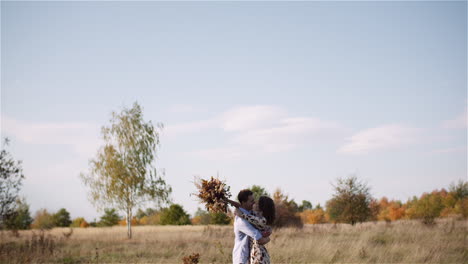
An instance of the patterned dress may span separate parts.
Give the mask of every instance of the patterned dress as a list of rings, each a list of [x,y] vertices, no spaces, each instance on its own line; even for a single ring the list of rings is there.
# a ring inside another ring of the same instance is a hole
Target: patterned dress
[[[249,237],[250,241],[250,264],[270,264],[270,257],[267,250],[264,245],[260,245],[257,240]],[[271,231],[271,227],[266,224],[266,219],[262,216],[258,215],[254,211],[252,215],[246,214],[240,210],[239,211],[241,214],[238,216],[248,221],[255,228],[261,232],[267,231]]]

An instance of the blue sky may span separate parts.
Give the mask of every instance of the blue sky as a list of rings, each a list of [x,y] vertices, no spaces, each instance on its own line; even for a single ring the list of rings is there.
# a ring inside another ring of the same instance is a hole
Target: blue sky
[[[87,170],[89,162],[101,144],[100,127],[107,124],[111,113],[138,101],[143,108],[145,120],[164,123],[161,148],[158,153],[157,168],[165,168],[167,181],[173,188],[173,201],[181,204],[192,215],[201,205],[188,194],[195,192],[194,175],[206,178],[218,174],[230,185],[233,193],[253,184],[265,186],[271,193],[279,187],[297,201],[306,200],[323,205],[332,195],[332,183],[338,178],[354,174],[369,183],[376,198],[384,196],[403,200],[426,191],[447,187],[453,182],[467,177],[467,2],[93,2],[1,2],[1,136],[11,138],[9,149],[16,158],[22,160],[26,177],[22,191],[33,211],[44,208],[54,211],[64,206],[75,217],[98,218],[100,214],[91,205],[78,175]]]

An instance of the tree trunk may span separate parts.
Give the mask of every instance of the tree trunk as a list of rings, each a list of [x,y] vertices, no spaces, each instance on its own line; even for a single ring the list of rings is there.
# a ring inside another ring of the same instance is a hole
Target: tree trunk
[[[127,212],[127,233],[128,239],[131,239],[132,237],[131,222],[131,212]]]

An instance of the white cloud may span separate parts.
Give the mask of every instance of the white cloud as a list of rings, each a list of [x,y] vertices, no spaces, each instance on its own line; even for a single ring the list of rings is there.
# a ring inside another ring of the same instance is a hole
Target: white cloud
[[[312,139],[321,139],[342,130],[339,125],[333,122],[324,121],[317,118],[292,117],[278,120],[276,124],[262,128],[246,130],[239,134],[234,138],[234,142],[243,145],[254,145],[263,149],[267,152],[277,152],[289,150],[294,148],[302,143]]]
[[[467,110],[465,107],[465,111],[453,119],[444,121],[442,124],[442,127],[448,129],[454,129],[467,128],[468,120]]]
[[[441,154],[452,153],[463,152],[467,150],[466,146],[462,146],[460,147],[456,147],[441,149],[434,150],[428,153],[433,154]]]
[[[359,132],[348,139],[348,143],[338,149],[337,153],[350,154],[363,154],[378,150],[392,149],[408,145],[417,142],[419,129],[397,124],[391,124],[373,128],[367,129]]]
[[[228,139],[225,146],[191,152],[190,154],[205,158],[213,159],[226,158],[234,159],[246,156],[250,156],[254,153],[266,153],[286,151],[291,150],[302,144],[315,139],[323,140],[325,138],[342,133],[343,129],[340,125],[334,122],[325,121],[318,118],[304,117],[296,117],[288,115],[287,111],[279,107],[260,105],[254,106],[246,106],[230,109],[210,119],[174,125],[168,127],[167,134],[198,132],[207,129],[219,129],[225,132]]]
[[[233,109],[226,111],[222,116],[223,127],[225,131],[244,131],[253,129],[257,128],[266,127],[272,126],[279,122],[281,119],[286,117],[286,114],[284,110],[278,107],[270,106],[256,105],[258,106],[249,106],[237,107]]]
[[[100,127],[94,124],[77,122],[53,123],[32,123],[18,120],[4,116],[3,115],[1,120],[2,126],[2,132],[6,136],[12,136],[25,143],[32,144],[49,144],[68,145],[72,146],[73,150],[80,155],[86,157],[90,157],[97,151],[99,144]]]

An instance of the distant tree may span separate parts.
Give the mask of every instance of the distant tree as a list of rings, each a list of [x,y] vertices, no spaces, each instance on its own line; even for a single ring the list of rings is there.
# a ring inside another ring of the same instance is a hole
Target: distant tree
[[[353,225],[358,222],[362,222],[368,220],[371,216],[371,212],[370,203],[372,199],[370,192],[370,188],[364,183],[358,180],[356,176],[352,176],[347,178],[337,180],[337,185],[334,185],[335,193],[332,199],[327,202],[327,212],[329,215],[331,220],[337,222],[349,223]]]
[[[210,224],[211,220],[211,216],[210,213],[200,208],[198,208],[194,216],[191,221],[193,225],[206,225]]]
[[[60,227],[69,227],[71,223],[70,215],[68,211],[64,208],[61,208],[58,212],[53,215],[54,219],[55,226]]]
[[[90,161],[90,174],[81,174],[82,181],[91,189],[90,197],[93,204],[100,208],[107,207],[113,207],[125,212],[127,225],[127,237],[132,238],[131,223],[133,216],[133,210],[138,206],[150,201],[160,204],[168,202],[171,189],[154,166],[154,162],[156,155],[156,149],[159,145],[159,133],[152,123],[143,121],[142,108],[135,102],[131,109],[124,108],[120,114],[113,111],[110,126],[102,128],[103,137],[106,143],[98,152],[96,158]],[[164,125],[158,124],[156,128],[162,129]]]
[[[268,193],[265,188],[258,185],[253,185],[250,189],[254,194],[255,201],[256,200],[258,200],[260,196],[271,196]]]
[[[217,225],[226,225],[230,224],[231,220],[225,213],[219,212],[221,213],[210,213],[210,224]]]
[[[443,203],[443,199],[439,193],[424,193],[416,203],[412,205],[411,209],[408,213],[410,218],[421,219],[424,224],[431,225],[435,223],[435,218],[440,216],[441,213],[444,208]]]
[[[162,225],[187,225],[191,224],[189,215],[185,212],[182,206],[177,204],[173,204],[168,208],[163,209],[161,213],[160,220]]]
[[[468,198],[468,181],[459,180],[457,183],[452,183],[449,188],[450,193],[452,193],[455,199],[458,200],[466,198]]]
[[[77,217],[79,218],[75,218],[72,222],[70,226],[71,227],[87,227],[88,225],[88,224],[84,218],[82,217]]]
[[[118,224],[121,217],[117,214],[116,209],[112,208],[113,209],[107,208],[104,210],[104,214],[102,215],[98,224],[98,226],[113,226]]]
[[[12,157],[10,153],[6,151],[6,147],[9,143],[9,139],[5,137],[0,154],[0,229],[6,228],[6,223],[10,218],[14,218],[15,216],[16,203],[15,202],[18,198],[18,194],[24,178],[21,161],[17,161]]]
[[[380,214],[381,208],[379,202],[375,199],[371,199],[370,204],[369,202],[370,214],[369,220],[373,221],[377,221],[378,219],[378,215]]]
[[[454,208],[455,213],[459,214],[465,218],[465,219],[468,218],[468,197],[458,200]]]
[[[54,227],[55,225],[55,220],[53,214],[49,213],[46,209],[41,209],[36,212],[32,225],[32,228],[39,229],[50,229]]]
[[[141,219],[146,216],[147,216],[146,212],[141,209],[138,209],[138,210],[135,216],[136,216],[137,219]]]
[[[21,229],[19,230],[25,229],[29,229],[33,220],[30,214],[29,207],[24,198],[20,199],[20,198],[16,200],[15,212],[14,212],[13,216],[8,218],[6,224],[6,228],[11,229]]]
[[[304,210],[304,211],[300,213],[301,218],[303,222],[303,223],[312,224],[321,224],[326,222],[325,212],[320,208],[321,209],[308,210]]]
[[[306,210],[311,210],[313,208],[311,202],[306,200],[303,200],[301,205],[298,207],[298,211],[301,212],[302,212]]]
[[[96,218],[94,218],[93,221],[92,221],[88,223],[90,227],[98,227],[98,223],[99,224],[96,220]]]
[[[298,207],[294,200],[289,198],[287,195],[283,194],[281,190],[277,189],[273,195],[273,199],[275,204],[276,216],[273,226],[278,227],[296,227],[301,228],[303,227],[303,223],[299,214],[298,213]]]

